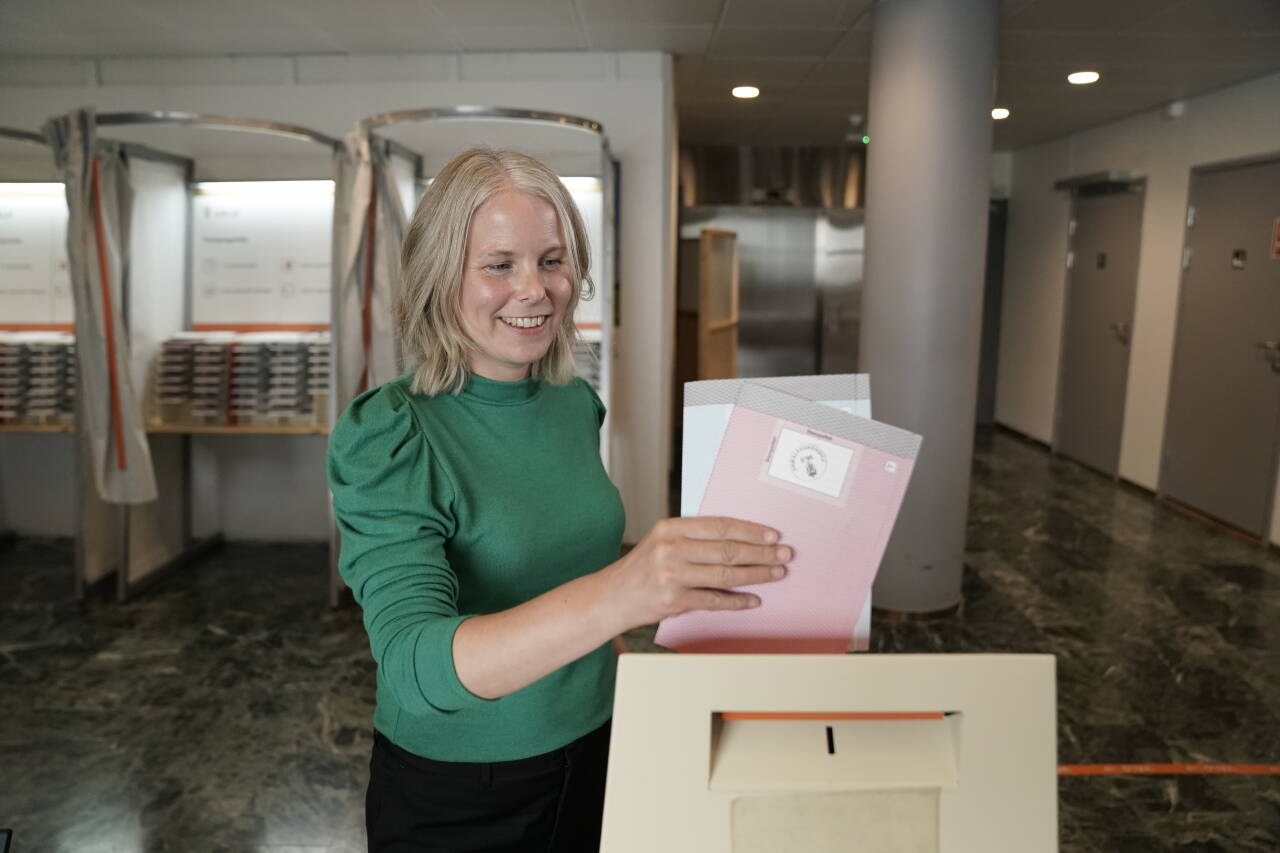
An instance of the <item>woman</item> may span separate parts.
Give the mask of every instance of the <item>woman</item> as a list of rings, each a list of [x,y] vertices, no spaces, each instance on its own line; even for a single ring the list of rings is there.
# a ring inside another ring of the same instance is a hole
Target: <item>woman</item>
[[[403,249],[404,281],[396,312],[401,339],[418,364],[414,372],[356,397],[333,429],[327,466],[342,540],[340,571],[361,606],[378,672],[375,735],[365,813],[370,851],[593,850],[598,847],[615,666],[610,640],[626,630],[692,609],[744,609],[759,604],[756,596],[727,589],[781,578],[789,552],[772,529],[731,519],[667,519],[619,560],[623,507],[598,458],[599,430],[606,410],[589,385],[572,375],[573,312],[581,289],[590,292],[588,243],[580,214],[555,174],[545,164],[516,152],[474,149],[455,158],[438,174],[413,217]]]

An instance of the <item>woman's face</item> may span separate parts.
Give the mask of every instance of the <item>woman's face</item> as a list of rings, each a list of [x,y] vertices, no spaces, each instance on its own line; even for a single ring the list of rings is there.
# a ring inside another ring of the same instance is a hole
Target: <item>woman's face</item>
[[[470,225],[461,288],[461,311],[464,330],[477,346],[469,364],[471,372],[497,381],[517,381],[529,377],[532,365],[546,354],[563,319],[573,292],[566,252],[554,207],[549,202],[508,188],[492,196],[476,210]]]

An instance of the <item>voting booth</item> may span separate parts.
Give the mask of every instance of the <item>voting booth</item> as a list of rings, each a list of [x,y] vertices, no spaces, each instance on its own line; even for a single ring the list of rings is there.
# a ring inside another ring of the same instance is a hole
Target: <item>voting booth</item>
[[[131,231],[129,211],[157,205],[172,214],[174,197],[183,197],[190,161],[140,144],[92,139],[83,110],[79,116],[28,138],[43,145],[50,181],[8,186],[5,223],[14,229],[4,238],[6,283],[6,322],[12,331],[0,346],[4,372],[23,392],[16,405],[8,402],[3,428],[27,435],[6,435],[4,458],[4,504],[12,515],[23,514],[15,526],[37,535],[71,535],[76,545],[74,587],[78,595],[121,565],[129,537],[128,512],[119,501],[141,494],[152,471],[134,417],[124,405],[136,376],[128,362],[124,331],[134,322],[134,313],[152,309],[147,275],[125,276],[130,256],[172,251],[164,233]],[[31,439],[35,432],[67,434],[50,438],[57,446],[37,446]],[[153,307],[163,311],[163,297]]]
[[[0,127],[0,540],[23,535],[71,537],[75,535],[74,344],[71,297],[66,266],[65,238],[67,214],[64,189],[43,136],[32,130]]]
[[[531,110],[477,106],[456,106],[391,111],[363,119],[347,137],[337,157],[334,226],[333,332],[335,347],[333,408],[336,413],[363,390],[402,375],[406,360],[395,337],[392,310],[399,287],[401,245],[409,222],[425,188],[444,165],[466,149],[477,146],[515,150],[545,161],[560,177],[582,214],[590,243],[594,298],[581,300],[574,317],[580,342],[575,349],[578,374],[591,383],[607,407],[611,407],[617,231],[617,169],[601,124],[585,118]],[[606,419],[601,435],[601,454],[608,469],[610,420]],[[331,600],[336,604],[341,584],[335,565],[331,569]]]
[[[604,811],[602,853],[647,853],[658,850],[710,853],[986,853],[997,850],[1048,853],[1057,850],[1057,786],[1054,658],[1047,655],[626,655],[619,662]]]
[[[262,502],[263,523],[271,524],[272,509],[297,501],[292,494],[272,494],[293,477],[278,465],[321,470],[328,409],[328,240],[331,232],[333,139],[304,128],[261,120],[172,112],[106,113],[83,109],[50,120],[45,129],[68,190],[70,268],[82,369],[81,470],[86,471],[79,550],[87,555],[78,575],[89,584],[117,569],[116,590],[121,600],[163,573],[197,557],[219,541],[228,506],[245,503],[225,493],[236,488]],[[300,454],[278,445],[290,436],[317,436]],[[314,499],[322,519],[327,496],[321,485]],[[319,366],[320,388],[306,368],[312,361]],[[238,436],[227,445],[204,444],[225,435]],[[263,480],[256,487],[241,471]]]

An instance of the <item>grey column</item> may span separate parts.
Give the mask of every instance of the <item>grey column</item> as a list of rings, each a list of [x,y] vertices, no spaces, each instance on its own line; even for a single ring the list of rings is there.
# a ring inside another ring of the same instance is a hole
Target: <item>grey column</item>
[[[880,0],[873,10],[867,165],[866,263],[861,317],[860,368],[870,373],[875,417],[922,434],[925,441],[875,585],[873,596],[876,607],[906,613],[928,613],[948,609],[960,601],[975,411],[992,142],[991,118],[999,18],[999,0]]]

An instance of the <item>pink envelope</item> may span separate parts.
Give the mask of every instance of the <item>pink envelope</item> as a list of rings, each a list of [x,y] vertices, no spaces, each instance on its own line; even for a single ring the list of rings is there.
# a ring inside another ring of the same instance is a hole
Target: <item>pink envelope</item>
[[[761,598],[762,606],[748,611],[693,611],[661,622],[655,641],[668,648],[695,653],[844,653],[871,588],[918,455],[920,436],[761,386],[749,385],[742,388],[732,413],[698,515],[735,517],[772,526],[795,553],[783,581],[746,588]]]

